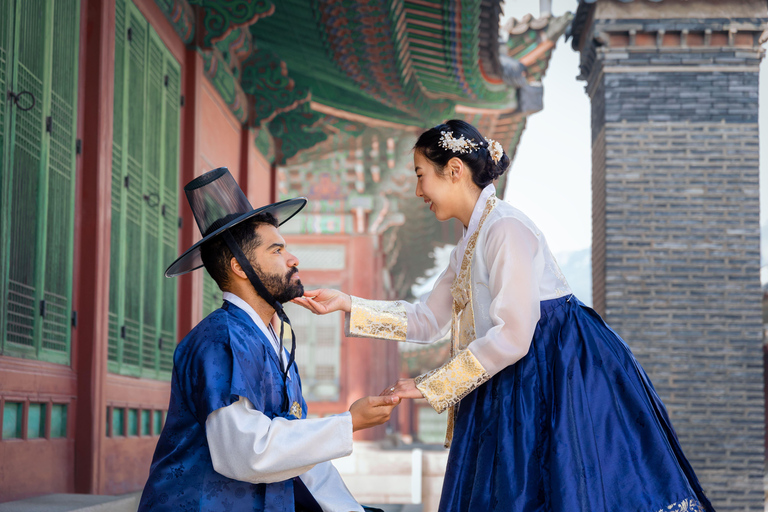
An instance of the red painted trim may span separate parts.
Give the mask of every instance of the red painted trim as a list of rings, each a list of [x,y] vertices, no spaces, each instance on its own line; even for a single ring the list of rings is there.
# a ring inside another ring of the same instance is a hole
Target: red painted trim
[[[270,194],[270,203],[275,203],[277,200],[277,166],[274,160],[270,164],[269,186]]]
[[[251,181],[256,178],[252,173],[250,158],[251,131],[248,125],[242,125],[241,128],[239,165],[240,169],[240,174],[238,182],[241,188],[247,196],[251,185]],[[254,205],[253,206],[258,207],[258,205]]]
[[[83,0],[82,15],[79,103],[83,108],[82,122],[83,146],[81,173],[78,177],[76,218],[78,226],[78,234],[76,242],[78,257],[75,264],[76,286],[75,301],[80,323],[73,331],[73,345],[76,345],[78,375],[77,384],[75,451],[77,455],[74,462],[75,490],[81,493],[100,493],[103,488],[103,468],[102,447],[105,407],[104,386],[107,369],[107,358],[111,209],[111,168],[113,123],[115,3],[109,0]]]
[[[180,188],[198,175],[198,160],[200,152],[201,100],[203,81],[203,68],[202,57],[194,50],[188,50],[182,67],[183,93],[185,100],[181,113],[181,151]],[[192,299],[202,296],[202,273],[198,271],[179,277],[178,296],[178,310],[177,329],[179,340],[185,336],[202,318],[202,301]],[[182,191],[179,202],[179,214],[182,220],[182,227],[179,238],[179,254],[193,245],[199,236],[197,225],[186,198]]]

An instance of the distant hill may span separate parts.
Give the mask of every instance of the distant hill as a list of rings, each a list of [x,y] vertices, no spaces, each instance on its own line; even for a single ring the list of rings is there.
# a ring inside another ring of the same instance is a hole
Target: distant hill
[[[585,304],[591,306],[592,304],[592,278],[591,255],[591,246],[583,249],[575,251],[562,252],[555,255],[559,265],[565,276],[574,294]]]

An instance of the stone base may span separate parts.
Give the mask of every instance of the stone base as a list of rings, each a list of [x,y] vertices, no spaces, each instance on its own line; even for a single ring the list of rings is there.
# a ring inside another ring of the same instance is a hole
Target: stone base
[[[10,502],[0,503],[0,512],[137,512],[141,493],[137,492],[119,496],[90,495],[82,494],[51,494]]]

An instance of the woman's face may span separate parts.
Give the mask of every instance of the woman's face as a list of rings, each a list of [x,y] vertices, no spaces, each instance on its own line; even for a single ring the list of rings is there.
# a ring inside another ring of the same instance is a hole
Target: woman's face
[[[451,201],[454,191],[453,184],[448,176],[441,176],[437,174],[435,166],[430,160],[426,158],[422,152],[418,150],[414,152],[414,165],[417,178],[416,193],[417,197],[421,198],[429,205],[429,209],[433,212],[438,220],[443,221],[452,218],[454,214],[451,207],[456,203]]]

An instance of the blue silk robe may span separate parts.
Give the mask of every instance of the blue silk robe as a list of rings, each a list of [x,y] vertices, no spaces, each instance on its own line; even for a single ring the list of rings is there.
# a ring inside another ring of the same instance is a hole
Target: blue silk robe
[[[166,421],[155,451],[149,477],[140,502],[139,511],[193,511],[228,512],[247,511],[294,512],[293,480],[264,484],[253,484],[228,478],[214,471],[204,425],[209,414],[218,409],[233,404],[241,397],[247,398],[256,408],[269,418],[304,419],[307,408],[301,393],[301,383],[295,364],[290,370],[290,377],[287,381],[291,413],[281,411],[283,384],[278,356],[267,338],[244,311],[231,303],[225,302],[223,307],[215,311],[203,320],[184,338],[175,350],[169,410]]]

